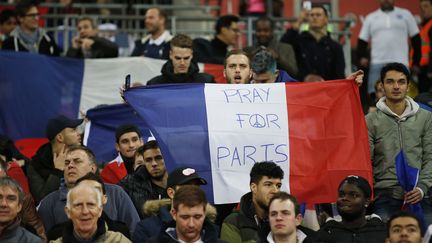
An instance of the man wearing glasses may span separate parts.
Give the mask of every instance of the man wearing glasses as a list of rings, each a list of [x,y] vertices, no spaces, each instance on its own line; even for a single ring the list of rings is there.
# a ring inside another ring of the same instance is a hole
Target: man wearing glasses
[[[17,4],[16,9],[18,20],[19,25],[11,32],[11,36],[3,42],[2,49],[7,50],[21,51],[26,52],[37,53],[54,56],[59,56],[60,51],[55,42],[53,38],[49,37],[43,29],[38,27],[39,18],[39,14],[36,3],[29,3],[24,2]]]

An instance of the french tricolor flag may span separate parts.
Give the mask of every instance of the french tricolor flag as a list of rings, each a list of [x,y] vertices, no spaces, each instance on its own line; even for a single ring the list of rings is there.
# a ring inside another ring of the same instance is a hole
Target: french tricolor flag
[[[236,85],[218,84],[163,85],[128,89],[125,93],[126,100],[145,121],[159,143],[168,169],[181,165],[188,165],[196,169],[210,183],[205,187],[208,197],[216,204],[238,202],[241,196],[249,190],[249,172],[254,163],[264,161],[273,161],[282,167],[285,172],[283,190],[290,191],[302,202],[314,203],[333,202],[337,199],[337,187],[342,179],[351,174],[363,176],[372,182],[371,168],[367,130],[359,99],[358,88],[352,81],[344,80],[315,83],[289,83]]]

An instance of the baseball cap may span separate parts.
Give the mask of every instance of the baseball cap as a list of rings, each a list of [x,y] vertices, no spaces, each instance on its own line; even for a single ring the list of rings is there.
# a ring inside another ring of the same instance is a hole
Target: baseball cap
[[[351,175],[349,176],[348,176],[344,179],[342,181],[339,186],[339,188],[345,183],[351,184],[355,185],[362,190],[366,197],[366,198],[370,198],[372,194],[372,190],[368,181],[364,178],[360,176],[355,175]]]
[[[193,169],[189,167],[181,167],[175,169],[169,174],[167,182],[167,187],[172,187],[176,185],[181,185],[186,184],[192,180],[198,180],[199,184],[202,185],[206,185],[207,181],[199,176],[196,172],[195,169]]]
[[[46,136],[50,141],[59,133],[64,129],[67,128],[75,128],[80,125],[83,121],[83,119],[71,119],[63,115],[61,115],[56,117],[49,120],[46,129]]]

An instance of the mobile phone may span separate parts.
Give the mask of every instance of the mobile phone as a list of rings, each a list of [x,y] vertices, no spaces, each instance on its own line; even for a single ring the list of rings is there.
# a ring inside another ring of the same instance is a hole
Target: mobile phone
[[[131,76],[129,73],[127,76],[126,74],[125,81],[125,90],[128,90],[130,87],[130,76]]]
[[[311,1],[303,1],[303,9],[310,10],[311,10],[312,6],[312,5]]]

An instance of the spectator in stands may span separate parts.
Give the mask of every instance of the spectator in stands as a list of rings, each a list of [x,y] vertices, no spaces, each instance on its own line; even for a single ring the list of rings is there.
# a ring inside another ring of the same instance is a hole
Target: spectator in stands
[[[135,48],[130,56],[143,56],[152,58],[163,59],[168,59],[169,57],[170,42],[172,37],[168,30],[166,30],[166,23],[168,19],[167,13],[158,8],[150,8],[146,11],[145,18],[145,25],[146,29],[149,34],[140,40],[135,41]]]
[[[327,219],[315,236],[308,236],[304,242],[324,242],[341,243],[360,242],[381,243],[385,241],[386,235],[386,226],[377,215],[374,214],[366,216],[366,210],[371,202],[372,190],[367,180],[359,176],[349,176],[343,179],[338,188],[337,210],[343,220],[340,222],[332,218]]]
[[[199,68],[196,62],[192,61],[193,55],[193,48],[192,50],[193,43],[192,39],[188,35],[178,34],[171,40],[170,45],[171,47],[170,52],[169,59],[163,66],[161,70],[162,74],[153,78],[147,82],[147,85],[157,84],[178,83],[214,83],[213,76],[203,73],[199,73]]]
[[[269,204],[268,214],[270,227],[271,231],[268,235],[264,235],[265,238],[261,238],[260,242],[265,243],[276,243],[280,242],[295,243],[302,243],[307,236],[299,229],[297,229],[300,225],[302,221],[302,216],[300,212],[300,207],[295,197],[285,192],[282,191],[275,194],[270,201]]]
[[[47,240],[43,224],[36,210],[35,204],[33,199],[31,195],[27,192],[23,191],[22,210],[17,214],[21,220],[20,225],[41,238],[45,243]],[[7,162],[3,160],[0,155],[0,178],[4,178],[9,176],[7,173],[7,166],[8,168]],[[19,183],[16,179],[15,181]],[[2,239],[0,235],[0,240]],[[13,179],[12,177],[9,178]]]
[[[80,184],[68,191],[67,200],[65,208],[66,213],[69,220],[64,229],[62,235],[62,237],[52,242],[117,242],[131,242],[122,233],[107,230],[107,226],[105,221],[101,217],[103,209],[103,194],[97,189],[84,184]]]
[[[206,208],[208,203],[204,191],[198,187],[193,185],[184,185],[177,190],[173,199],[173,205],[170,213],[171,213],[173,220],[164,229],[160,231],[159,235],[149,239],[147,242],[154,243],[165,242],[163,243],[178,242],[225,242],[218,239],[218,232],[216,227],[206,219]]]
[[[389,63],[381,69],[381,79],[385,96],[380,99],[376,106],[378,111],[367,114],[366,119],[369,135],[369,140],[374,180],[375,212],[386,222],[393,213],[400,209],[403,205],[421,203],[426,225],[432,224],[432,214],[429,203],[430,189],[432,185],[432,113],[423,109],[407,95],[410,76],[408,68],[403,63]],[[415,187],[410,191],[404,191],[400,184],[396,174],[396,166],[395,159],[402,150],[405,154],[408,165],[419,170],[419,176],[418,181],[414,183]]]
[[[25,156],[21,154],[15,146],[12,140],[11,140],[5,136],[0,136],[0,158],[6,162],[6,167],[5,171],[7,175],[11,177],[19,183],[24,192],[30,193],[28,178],[24,171],[29,160]]]
[[[253,75],[252,78],[251,83],[264,83],[287,82],[293,82],[298,81],[293,78],[286,72],[283,70],[277,70],[276,60],[274,56],[272,51],[266,48],[260,47],[256,51],[255,55],[252,58],[251,66]]]
[[[390,243],[407,242],[414,243],[429,242],[431,241],[422,241],[421,226],[420,220],[414,214],[404,211],[400,211],[392,216],[387,223],[387,236],[386,243]]]
[[[230,48],[236,46],[240,35],[240,30],[238,26],[239,18],[236,16],[230,15],[226,15],[220,17],[217,21],[215,27],[216,34],[214,38],[211,42],[201,38],[194,39],[194,59],[198,62],[219,64],[223,64],[225,58]]]
[[[69,190],[75,186],[78,179],[90,172],[95,173],[97,168],[96,165],[96,160],[93,152],[86,147],[79,145],[75,145],[68,148],[64,162],[65,166],[64,173],[64,184],[62,184],[58,190],[46,196],[40,203],[38,211],[47,232],[48,232],[59,224],[61,224],[67,221],[67,217],[64,210],[66,203],[66,195]],[[135,226],[139,220],[139,217],[129,197],[122,188],[116,185],[109,184],[105,184],[107,195],[107,202],[104,208],[104,211],[108,217],[112,220],[124,223],[127,225],[131,234],[133,233]]]
[[[166,189],[168,175],[163,157],[156,141],[152,140],[137,149],[135,153],[135,171],[133,174],[129,174],[119,182],[119,183],[131,198],[141,218],[144,216],[142,209],[144,204],[148,200],[152,200],[156,199],[167,198]]]
[[[288,29],[282,38],[281,41],[292,45],[295,48],[297,64],[299,68],[299,77],[301,81],[309,74],[315,74],[321,76],[326,80],[343,79],[345,76],[345,63],[344,54],[341,45],[332,39],[327,31],[328,17],[327,9],[321,6],[313,5],[311,11],[305,10],[299,18],[297,22],[293,24],[293,28]],[[309,14],[309,30],[299,33],[300,24],[303,22],[305,14]]]
[[[84,17],[79,19],[77,23],[78,36],[75,36],[72,40],[72,47],[68,49],[66,56],[76,58],[111,58],[118,57],[118,48],[117,44],[110,41],[104,38],[97,36],[98,29],[93,19],[89,17]]]
[[[224,61],[224,69],[223,74],[228,83],[237,84],[245,84],[249,83],[252,76],[252,72],[250,64],[250,59],[244,51],[240,50],[231,50],[227,55]]]
[[[269,202],[274,195],[280,190],[284,173],[282,169],[274,162],[261,162],[259,163],[255,163],[250,172],[250,189],[251,191],[241,197],[239,211],[231,213],[223,222],[221,230],[221,239],[230,242],[255,242],[259,240],[260,230],[264,230],[263,224],[267,219],[268,208]],[[268,235],[268,231],[263,233]]]
[[[80,178],[76,181],[76,185],[84,185],[87,187],[91,187],[95,188],[101,192],[103,196],[102,201],[104,207],[107,203],[107,197],[105,185],[100,178],[101,177],[91,172]],[[130,233],[128,228],[126,224],[124,223],[112,220],[108,217],[104,211],[102,211],[101,219],[103,219],[108,227],[108,230],[121,233],[126,237],[130,238]],[[67,221],[57,225],[50,230],[47,235],[49,241],[58,239],[62,236],[63,230],[70,223]]]
[[[432,33],[432,0],[420,0],[420,9],[421,19],[422,19],[420,32],[421,44],[421,56],[419,64],[420,66],[420,71],[418,75],[418,82],[419,93],[430,91],[432,87],[432,63],[431,59],[432,55],[431,47]],[[411,59],[411,64],[413,61]]]
[[[17,24],[17,19],[16,14],[14,10],[6,9],[4,9],[0,14],[0,48],[1,50],[3,41],[9,37],[11,32],[14,30]]]
[[[286,43],[279,42],[274,36],[274,24],[273,20],[268,17],[261,17],[255,21],[255,39],[256,43],[252,46],[244,49],[251,57],[252,57],[263,46],[269,49],[273,54],[276,60],[278,68],[284,70],[290,74],[290,75],[295,76],[298,74],[298,70],[295,53],[293,48],[290,44]]]
[[[12,179],[8,177],[0,177],[0,209],[2,213],[0,215],[0,242],[17,242],[30,243],[43,242],[42,239],[31,233],[24,228],[20,226],[21,221],[18,215],[23,209],[24,195],[22,189],[17,182]]]
[[[76,145],[81,144],[81,135],[77,128],[83,121],[82,119],[71,119],[65,116],[61,115],[49,120],[46,129],[46,135],[49,141],[49,142],[41,146],[33,157],[31,162],[27,167],[27,175],[29,179],[30,189],[37,203],[48,194],[58,189],[60,185],[60,181],[63,176],[65,153],[66,155],[66,147],[70,145]]]
[[[108,163],[103,169],[101,173],[101,176],[104,182],[107,183],[116,184],[128,174],[134,173],[134,159],[135,153],[138,148],[143,145],[143,141],[141,135],[141,133],[138,127],[132,124],[124,124],[117,127],[115,134],[116,138],[116,142],[115,147],[119,154],[116,158]]]
[[[414,50],[413,65],[419,68],[420,54],[420,41],[419,30],[415,20],[411,13],[406,9],[400,8],[394,6],[394,0],[379,0],[381,8],[369,14],[364,21],[358,38],[358,55],[360,68],[367,68],[369,65],[368,88],[368,93],[371,94],[374,92],[374,84],[380,77],[380,71],[387,63],[396,62],[402,63],[408,67],[409,63],[408,56],[409,44],[408,39],[411,38],[412,46]],[[369,59],[368,57],[368,44],[369,38],[372,47]]]
[[[172,201],[177,190],[184,185],[206,185],[207,181],[199,176],[194,169],[187,167],[180,167],[175,169],[169,174],[168,179],[166,192],[169,198],[169,199],[152,200],[146,201],[143,207],[145,216],[148,217],[138,223],[133,236],[133,242],[144,242],[148,239],[159,234],[162,226],[167,224],[174,219],[172,217],[169,212],[172,208]],[[207,205],[206,210],[206,216],[211,218],[216,212],[213,206]]]
[[[31,1],[20,1],[16,6],[16,12],[18,17],[18,21],[19,25],[10,33],[10,37],[5,40],[2,45],[2,49],[6,50],[21,51],[35,53],[37,53],[54,56],[58,56],[60,52],[53,38],[50,37],[46,34],[44,29],[39,28],[38,24],[39,20],[39,12],[35,3]]]

